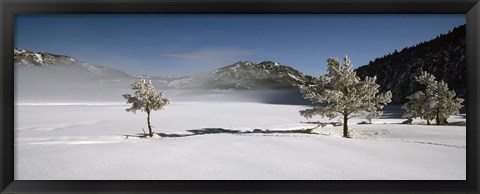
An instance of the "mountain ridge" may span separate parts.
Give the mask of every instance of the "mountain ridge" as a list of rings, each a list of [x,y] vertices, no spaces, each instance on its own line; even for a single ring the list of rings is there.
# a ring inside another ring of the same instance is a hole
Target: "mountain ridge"
[[[89,64],[78,60],[70,56],[54,54],[43,52],[36,52],[15,48],[14,53],[15,66],[29,69],[36,68],[48,68],[52,70],[62,70],[57,73],[66,74],[70,74],[74,73],[101,80],[120,79],[132,81],[132,80],[146,78],[152,80],[156,86],[163,88],[192,89],[192,88],[213,89],[242,90],[265,88],[279,89],[296,87],[296,86],[312,80],[313,78],[289,66],[280,64],[273,61],[264,61],[257,64],[250,61],[239,61],[230,65],[218,68],[209,72],[199,73],[193,75],[181,77],[162,76],[140,75],[133,76],[122,71],[111,68]]]
[[[92,65],[78,60],[70,56],[47,53],[48,52],[37,52],[16,48],[14,50],[14,65],[18,67],[36,68],[40,68],[61,69],[65,72],[66,71],[73,71],[76,73],[83,74],[91,77],[102,78],[103,76],[116,77],[120,77],[127,78],[132,76],[122,71],[115,69],[102,66]]]

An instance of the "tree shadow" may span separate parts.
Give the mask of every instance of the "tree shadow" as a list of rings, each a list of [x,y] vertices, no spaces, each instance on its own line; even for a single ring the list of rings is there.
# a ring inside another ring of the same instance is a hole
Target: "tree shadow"
[[[466,122],[464,121],[458,121],[456,122],[450,122],[446,125],[453,126],[466,126]]]
[[[142,133],[138,133],[134,135],[121,135],[126,137],[124,138],[127,139],[130,137],[141,138],[145,138],[149,137],[148,134]]]
[[[155,134],[161,137],[185,137],[202,135],[213,134],[263,134],[284,133],[311,134],[317,134],[312,132],[312,129],[306,129],[284,130],[269,130],[255,129],[251,131],[244,131],[236,130],[221,128],[203,128],[201,129],[196,129],[188,130],[186,131],[191,133],[189,134],[173,134],[161,133],[157,133]]]
[[[409,125],[414,126],[418,125],[416,126],[433,126],[431,127],[440,126],[466,126],[466,121],[456,121],[454,122],[448,122],[447,124],[441,125],[437,125],[436,123],[432,122],[430,125],[426,123],[417,123],[413,124],[405,123],[391,123],[393,124],[404,125],[408,126]]]
[[[403,118],[404,110],[400,107],[403,105],[397,105],[391,104],[393,105],[387,105],[382,109],[383,113],[380,117],[379,119],[388,119]]]
[[[403,117],[403,113],[395,112],[385,112],[378,118],[381,119],[402,119]]]
[[[324,127],[328,125],[331,125],[337,127],[335,126],[340,126],[344,125],[340,122],[328,122],[312,121],[308,121],[306,122],[302,121],[299,123],[312,124],[316,124],[320,127]]]

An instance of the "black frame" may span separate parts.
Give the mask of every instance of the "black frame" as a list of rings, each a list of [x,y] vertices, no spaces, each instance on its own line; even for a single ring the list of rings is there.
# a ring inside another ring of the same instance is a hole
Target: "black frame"
[[[478,67],[480,51],[480,5],[479,0],[296,0],[248,0],[241,2],[229,0],[96,0],[0,0],[1,27],[0,74],[1,83],[0,92],[0,193],[104,193],[108,192],[129,193],[213,193],[276,193],[280,192],[295,193],[303,192],[320,193],[349,193],[356,192],[369,193],[373,192],[380,193],[479,193],[479,136],[478,130],[479,90],[479,80],[480,72]],[[323,13],[426,13],[430,14],[441,13],[467,14],[467,105],[467,181],[461,181],[23,181],[13,180],[14,166],[14,133],[14,111],[13,40],[13,29],[14,15],[27,13],[179,13],[208,13],[212,14],[233,13],[257,13],[264,14],[281,13],[285,14],[292,13],[304,14]]]

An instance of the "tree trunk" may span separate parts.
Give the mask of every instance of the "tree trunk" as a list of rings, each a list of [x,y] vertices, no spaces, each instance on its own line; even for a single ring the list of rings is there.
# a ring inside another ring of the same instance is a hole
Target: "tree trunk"
[[[149,130],[149,136],[152,137],[153,135],[153,133],[150,122],[150,112],[151,111],[147,110],[147,122]]]
[[[347,124],[348,120],[348,115],[344,115],[343,132],[343,137],[345,138],[349,138],[348,129],[348,122]]]
[[[430,125],[430,120],[427,120],[427,125]]]
[[[442,123],[441,119],[439,117],[439,109],[437,106],[436,113],[436,123],[437,125],[441,125]]]

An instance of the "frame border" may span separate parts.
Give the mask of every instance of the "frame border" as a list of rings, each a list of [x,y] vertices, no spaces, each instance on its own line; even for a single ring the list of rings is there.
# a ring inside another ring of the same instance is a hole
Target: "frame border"
[[[109,193],[113,192],[124,193],[231,193],[276,193],[280,192],[293,193],[306,192],[313,193],[350,193],[354,192],[365,193],[376,192],[389,193],[479,193],[479,175],[478,162],[480,161],[478,123],[479,76],[480,52],[480,5],[479,0],[323,0],[249,0],[238,2],[230,0],[115,0],[0,0],[0,30],[1,34],[0,45],[0,78],[2,85],[0,89],[0,193]],[[14,167],[14,90],[13,85],[14,81],[13,68],[14,14],[46,14],[70,14],[74,13],[105,14],[128,14],[139,13],[143,14],[164,13],[187,14],[292,14],[340,14],[344,13],[355,14],[398,14],[402,13],[411,14],[415,13],[434,14],[466,14],[467,22],[467,102],[469,106],[467,110],[468,119],[467,124],[467,181],[461,181],[279,181],[161,181],[18,181],[13,179]]]

